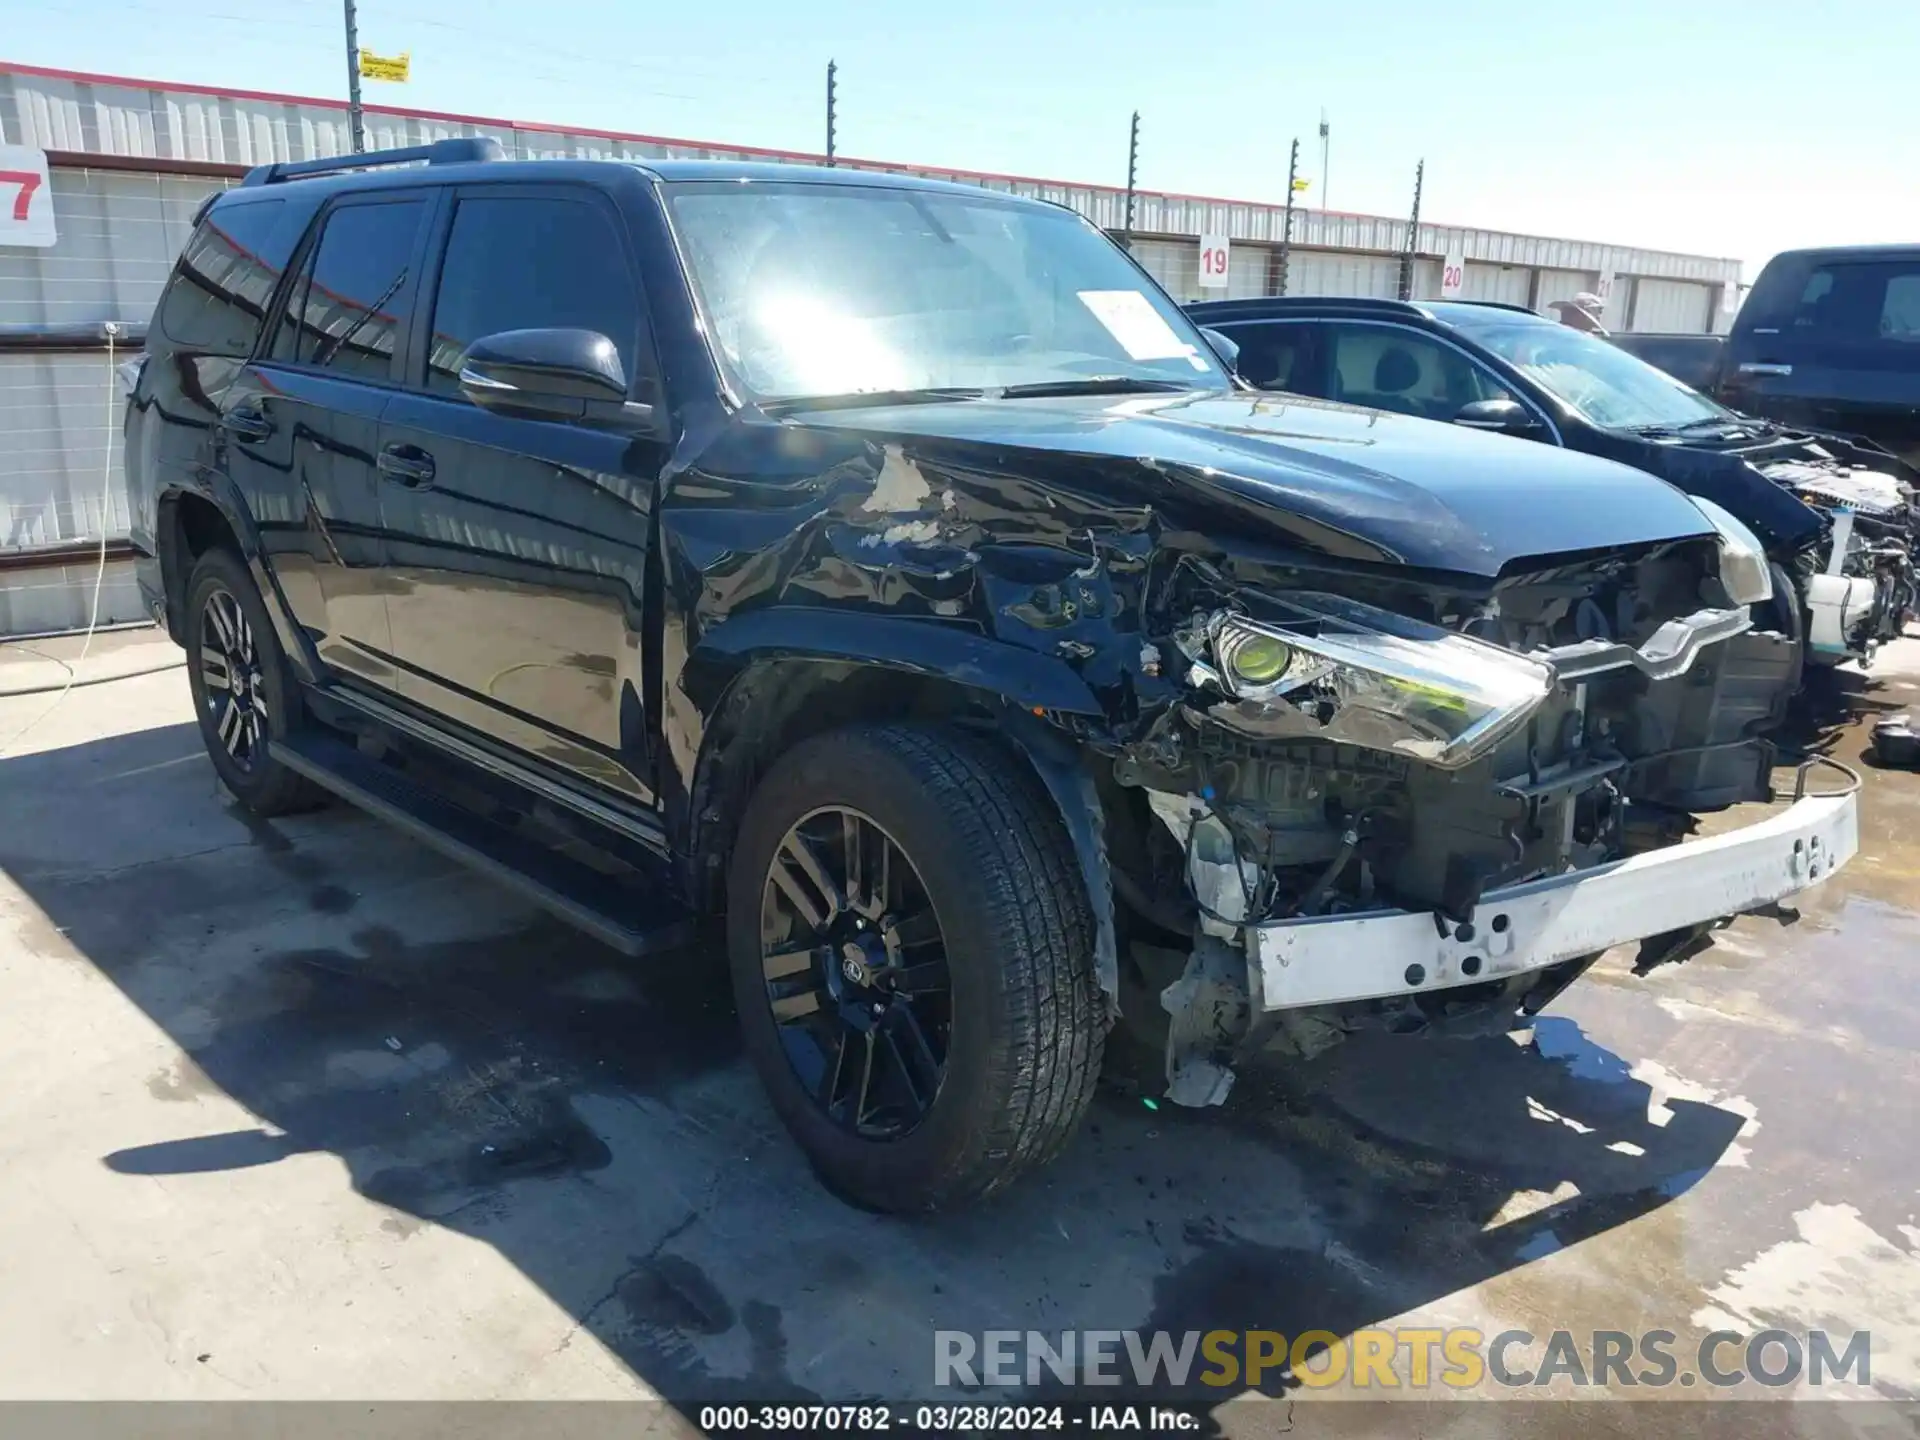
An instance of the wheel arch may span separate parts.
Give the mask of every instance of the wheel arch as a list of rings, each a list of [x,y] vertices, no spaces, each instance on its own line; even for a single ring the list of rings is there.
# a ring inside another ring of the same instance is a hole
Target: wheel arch
[[[1097,970],[1110,1006],[1117,1006],[1118,970],[1112,892],[1100,797],[1079,745],[1056,719],[1101,712],[1083,681],[1063,664],[1055,676],[1021,666],[1030,684],[1003,679],[1016,693],[949,674],[929,671],[923,653],[913,659],[869,652],[863,659],[848,658],[846,646],[799,647],[791,642],[779,648],[755,648],[737,656],[724,675],[707,677],[719,690],[710,707],[689,789],[685,841],[690,887],[700,909],[713,913],[724,905],[724,880],[742,813],[758,782],[778,757],[808,738],[857,721],[935,721],[966,729],[1022,765],[1048,796],[1074,846],[1095,924]],[[924,633],[935,628],[907,621],[884,622]],[[1068,704],[1068,710],[1034,702],[1049,699]],[[1048,658],[1017,652],[1031,661]]]

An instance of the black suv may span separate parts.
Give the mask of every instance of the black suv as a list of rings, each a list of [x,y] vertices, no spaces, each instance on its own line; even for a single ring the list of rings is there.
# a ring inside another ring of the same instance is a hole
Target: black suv
[[[340,795],[538,900],[621,951],[701,964],[695,921],[719,916],[746,1046],[775,1106],[826,1181],[861,1203],[911,1211],[978,1198],[1063,1146],[1086,1107],[1116,1018],[1159,1047],[1172,1100],[1218,1101],[1237,1061],[1265,1048],[1314,1049],[1360,1026],[1505,1025],[1565,987],[1608,944],[1692,945],[1717,921],[1821,880],[1854,851],[1853,798],[1817,796],[1706,846],[1670,846],[1701,811],[1768,794],[1771,749],[1754,733],[1786,679],[1783,637],[1750,628],[1769,575],[1752,538],[1657,480],[1592,459],[1338,405],[1267,402],[1231,378],[1204,337],[1118,246],[1066,209],[960,186],[843,171],[705,163],[503,162],[489,141],[448,141],[424,149],[264,167],[205,207],[157,311],[127,416],[127,452],[148,603],[182,645],[203,737],[225,786],[260,816]]]
[[[1878,645],[1902,634],[1920,599],[1912,557],[1915,473],[1895,456],[1860,438],[1810,432],[1733,412],[1616,345],[1516,306],[1481,302],[1409,302],[1331,297],[1289,297],[1201,303],[1187,307],[1194,319],[1227,335],[1238,347],[1239,373],[1258,387],[1340,400],[1513,435],[1616,460],[1659,476],[1732,514],[1765,544],[1775,574],[1774,625],[1804,638],[1806,658],[1816,666],[1870,660]]]

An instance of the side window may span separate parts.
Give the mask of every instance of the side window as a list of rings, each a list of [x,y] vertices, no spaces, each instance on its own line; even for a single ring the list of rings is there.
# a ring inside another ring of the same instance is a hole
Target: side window
[[[1334,399],[1439,421],[1451,421],[1462,407],[1474,401],[1514,397],[1460,351],[1417,332],[1389,325],[1330,325]]]
[[[1257,388],[1325,398],[1324,369],[1319,363],[1321,327],[1316,323],[1286,322],[1220,328],[1241,346],[1237,370],[1241,377]]]
[[[1887,283],[1880,313],[1878,332],[1881,338],[1909,344],[1920,344],[1920,268],[1891,276]]]
[[[561,196],[482,195],[461,198],[454,213],[435,301],[426,382],[430,391],[456,396],[459,359],[474,340],[503,331],[531,328],[575,328],[596,331],[614,342],[629,377],[633,377],[640,305],[624,247],[610,218],[593,203]]]
[[[1913,262],[1845,262],[1819,265],[1811,271],[1785,326],[1787,335],[1812,342],[1869,345],[1884,341],[1920,345],[1920,265]]]
[[[285,266],[293,240],[276,234],[286,208],[284,200],[218,205],[202,220],[186,248],[159,308],[159,326],[168,338],[184,348],[237,357],[251,352],[258,337],[271,295]]]
[[[410,294],[409,271],[425,206],[420,200],[344,204],[326,216],[320,238],[292,292],[273,350],[274,357],[296,364],[318,366],[368,380],[388,381],[396,340],[406,320]]]

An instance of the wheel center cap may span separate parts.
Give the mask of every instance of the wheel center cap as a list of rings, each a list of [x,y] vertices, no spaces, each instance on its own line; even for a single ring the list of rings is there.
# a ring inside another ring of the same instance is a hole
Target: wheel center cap
[[[863,948],[858,942],[848,942],[842,947],[841,974],[851,983],[861,986],[871,986],[874,978],[873,970],[867,962]]]

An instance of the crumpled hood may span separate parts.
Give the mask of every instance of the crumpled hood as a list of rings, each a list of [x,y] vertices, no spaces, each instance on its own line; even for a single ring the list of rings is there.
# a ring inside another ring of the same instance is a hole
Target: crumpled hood
[[[1126,487],[1115,503],[1148,500],[1176,513],[1190,500],[1206,499],[1282,539],[1350,559],[1401,564],[1491,578],[1517,558],[1643,545],[1712,533],[1706,518],[1679,489],[1651,475],[1608,460],[1447,424],[1290,396],[1235,394],[967,401],[795,414],[800,425],[885,438],[948,441],[976,451],[982,469],[1022,469],[1020,454],[1052,477],[1066,456],[1088,460],[1090,477]]]

